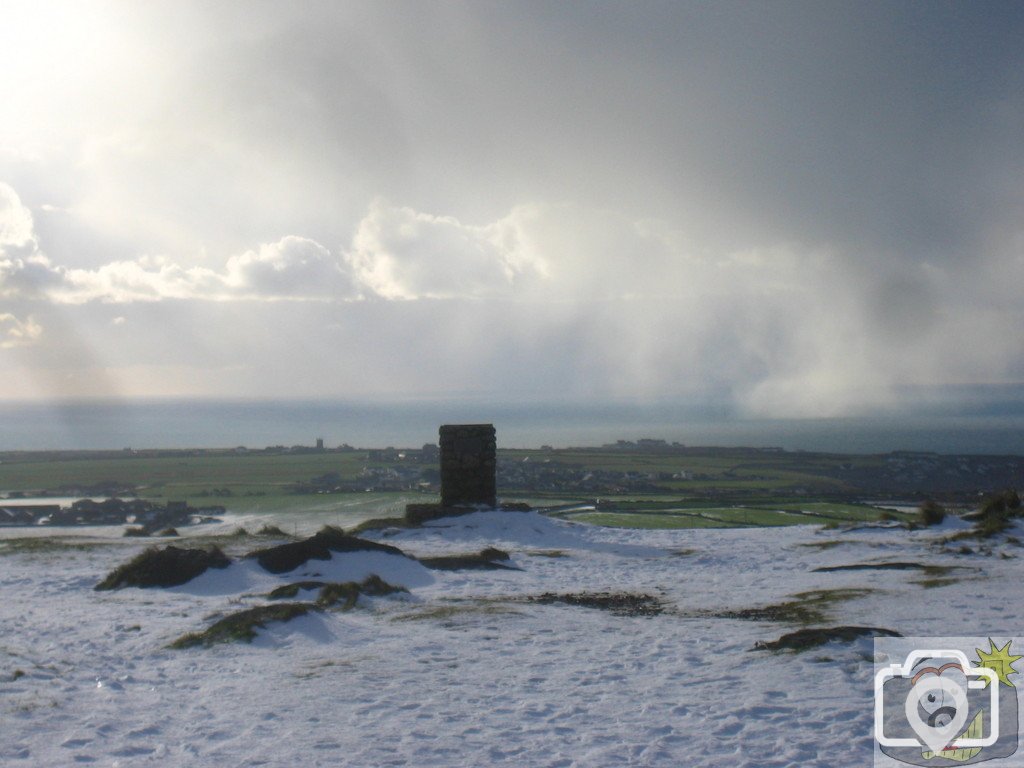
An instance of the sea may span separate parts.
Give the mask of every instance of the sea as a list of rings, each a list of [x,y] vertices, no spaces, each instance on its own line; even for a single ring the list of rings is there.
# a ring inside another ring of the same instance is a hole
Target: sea
[[[800,419],[746,418],[722,407],[669,402],[561,403],[509,403],[469,399],[385,402],[269,400],[134,400],[65,402],[0,402],[0,451],[37,450],[109,450],[163,448],[261,448],[271,446],[313,446],[319,437],[326,447],[416,447],[435,442],[441,423],[494,423],[500,447],[517,448],[600,446],[621,440],[658,439],[690,446],[736,446],[844,453],[884,453],[892,451],[922,451],[951,454],[1024,454],[1024,412],[1003,409],[960,412],[947,408],[863,417]]]

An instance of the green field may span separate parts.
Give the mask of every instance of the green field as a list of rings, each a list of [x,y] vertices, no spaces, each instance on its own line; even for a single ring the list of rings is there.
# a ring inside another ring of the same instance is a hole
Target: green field
[[[0,491],[52,490],[69,485],[86,485],[104,481],[115,480],[139,486],[141,496],[152,497],[192,495],[199,492],[227,488],[235,495],[258,492],[273,493],[291,483],[329,472],[337,472],[345,477],[355,477],[367,462],[364,453],[272,454],[237,455],[227,454],[211,454],[191,456],[128,456],[121,458],[4,461],[0,466]]]
[[[678,501],[670,502],[623,500],[605,505],[598,511],[568,514],[569,519],[612,527],[643,528],[666,528],[776,526],[806,524],[830,525],[874,522],[884,518],[909,519],[910,515],[867,505],[811,502],[799,504],[782,503],[768,507],[730,506],[714,506],[703,503],[686,504]]]
[[[714,449],[676,453],[605,450],[499,450],[499,464],[505,467],[506,475],[499,474],[499,496],[506,501],[529,500],[538,506],[576,500],[596,504],[595,511],[571,515],[574,520],[606,526],[664,528],[856,523],[878,520],[886,511],[850,501],[861,494],[829,474],[838,465],[867,467],[880,457],[849,457]],[[121,453],[4,453],[0,462],[0,493],[66,495],[99,483],[115,482],[134,488],[139,497],[156,500],[184,499],[194,506],[223,505],[229,512],[282,514],[305,512],[384,517],[399,515],[407,502],[437,500],[436,490],[417,490],[415,482],[403,490],[376,488],[371,492],[295,493],[290,487],[330,473],[361,488],[368,469],[387,467],[420,469],[428,466],[411,460],[371,461],[367,451],[285,453],[267,452],[236,453],[228,450]],[[639,490],[601,493],[573,483],[584,473],[620,472],[640,478]],[[644,483],[658,483],[659,493],[641,489]],[[529,467],[535,474],[515,473],[518,467]]]

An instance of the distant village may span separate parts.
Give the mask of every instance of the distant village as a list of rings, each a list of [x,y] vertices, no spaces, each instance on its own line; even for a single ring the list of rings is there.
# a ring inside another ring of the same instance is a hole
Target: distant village
[[[556,449],[545,445],[536,450],[498,451],[496,481],[502,495],[555,494],[591,498],[609,495],[680,493],[685,486],[687,493],[710,497],[743,495],[737,485],[773,479],[761,472],[780,472],[825,480],[812,491],[798,482],[774,489],[798,496],[812,492],[840,497],[859,498],[866,494],[923,497],[937,492],[967,500],[982,489],[1018,486],[1024,471],[1024,456],[947,455],[924,452],[895,451],[863,462],[856,457],[768,448],[706,448],[649,438],[617,441],[597,448]],[[306,479],[298,478],[282,489],[287,493],[303,495],[385,492],[439,494],[441,482],[439,445],[428,443],[416,448],[359,449],[346,444],[328,449],[319,438],[314,445],[253,448],[88,452],[91,458],[123,456],[163,458],[226,455],[355,454],[357,470],[332,471]],[[142,535],[213,519],[225,512],[223,505],[194,507],[183,501],[167,501],[164,505],[134,497],[139,489],[114,479],[99,483],[30,493],[31,498],[43,497],[38,503],[5,505],[0,498],[0,526],[53,525],[130,525]],[[230,488],[208,488],[193,494],[200,498],[221,500],[234,496]],[[45,496],[81,497],[67,507],[45,502]],[[53,452],[53,460],[85,457],[86,452]],[[645,457],[657,457],[656,466],[644,472]],[[720,468],[708,475],[708,458],[715,458]],[[26,495],[12,491],[8,496],[11,501]],[[608,462],[609,453],[623,458]],[[607,468],[609,463],[630,468]]]
[[[74,526],[131,525],[137,535],[146,535],[212,520],[226,511],[223,507],[193,508],[184,501],[170,501],[162,505],[140,499],[122,499],[114,497],[99,501],[91,499],[80,499],[66,506],[56,504],[4,505],[0,500],[0,526],[31,526],[35,525]]]

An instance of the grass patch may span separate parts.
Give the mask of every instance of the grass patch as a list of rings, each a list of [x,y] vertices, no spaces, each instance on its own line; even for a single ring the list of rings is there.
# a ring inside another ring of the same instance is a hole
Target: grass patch
[[[663,514],[615,513],[594,512],[570,515],[569,520],[607,527],[623,528],[656,529],[711,528],[728,527],[722,523],[702,518],[696,515],[688,516]]]
[[[510,559],[509,553],[490,547],[476,553],[418,558],[420,562],[428,568],[436,570],[493,570],[498,569],[519,570],[511,566],[505,565],[498,561],[506,561]]]
[[[300,590],[307,590],[320,589],[328,583],[321,581],[301,581],[277,587],[267,594],[267,598],[274,600],[295,598]]]
[[[974,527],[970,530],[960,532],[945,539],[946,542],[992,538],[1003,533],[1013,525],[1013,519],[1024,516],[1020,498],[1016,491],[1009,490],[988,498],[979,509],[962,516],[963,519],[974,523]]]
[[[758,641],[754,646],[753,650],[783,651],[788,650],[797,653],[818,647],[829,642],[851,642],[861,637],[903,637],[900,633],[878,627],[838,626],[822,628],[807,628],[786,634],[774,641]]]
[[[801,547],[811,548],[823,551],[832,549],[839,546],[858,543],[854,541],[837,539],[822,541],[801,543],[797,545]]]
[[[941,524],[944,520],[946,516],[946,511],[941,505],[931,499],[923,501],[918,508],[917,520],[918,524],[927,527]]]
[[[527,602],[542,604],[559,604],[603,610],[619,616],[654,616],[665,612],[665,605],[661,599],[652,595],[640,593],[612,592],[580,592],[578,593],[549,593],[521,598]]]
[[[813,569],[813,572],[830,572],[876,570],[919,570],[930,576],[941,576],[961,567],[950,565],[928,565],[912,562],[881,562],[879,563],[866,563],[830,566],[823,566]]]
[[[477,603],[461,605],[436,605],[412,612],[394,616],[393,621],[447,621],[464,616],[487,615],[521,615],[521,612],[510,607],[492,602]]]
[[[870,594],[874,590],[866,589],[847,588],[841,589],[814,590],[791,595],[794,599],[773,605],[728,611],[717,611],[709,614],[716,618],[774,622],[783,624],[804,625],[822,622],[828,619],[832,607],[838,603],[860,598]]]
[[[320,610],[317,606],[307,603],[285,603],[253,607],[230,615],[218,621],[202,632],[186,634],[172,642],[169,647],[175,649],[182,649],[201,645],[208,646],[219,643],[234,642],[251,642],[256,636],[256,628],[264,628],[268,622],[286,622],[315,610]]]
[[[382,580],[379,576],[372,574],[361,583],[353,582],[334,583],[319,581],[302,581],[280,586],[268,593],[267,597],[274,600],[295,598],[300,590],[320,589],[316,603],[322,606],[332,606],[341,601],[345,601],[347,609],[353,607],[359,594],[370,596],[384,596],[400,592],[409,592],[404,587],[392,585]],[[354,597],[349,602],[349,597],[354,593]]]
[[[246,557],[255,559],[267,571],[277,574],[291,571],[312,559],[319,560],[329,560],[334,552],[377,551],[406,557],[405,553],[395,547],[363,539],[347,534],[340,529],[332,526],[325,526],[313,536],[299,541],[291,542],[251,552]]]
[[[409,592],[403,587],[389,584],[376,575],[371,575],[360,583],[353,582],[329,583],[323,586],[315,603],[321,607],[334,607],[341,603],[341,610],[349,610],[355,606],[360,595],[375,596],[385,596],[401,592]]]
[[[375,518],[366,520],[362,522],[350,529],[349,534],[356,535],[369,531],[385,530],[391,528],[403,529],[421,527],[401,517],[390,517],[388,518]]]
[[[354,608],[360,595],[381,596],[408,591],[403,587],[389,584],[375,575],[371,575],[362,582],[325,583],[321,582],[299,582],[279,588],[270,593],[271,598],[294,596],[300,590],[320,585],[320,592],[315,602],[278,603],[251,608],[230,615],[219,620],[202,632],[186,634],[171,643],[170,647],[177,649],[203,645],[208,646],[218,643],[239,641],[250,642],[256,635],[256,628],[264,628],[267,622],[284,622],[311,612],[334,607],[344,611]]]
[[[23,537],[25,538],[8,539],[0,541],[0,556],[4,555],[28,553],[51,553],[67,551],[85,551],[111,545],[112,541],[76,541],[46,537]]]
[[[865,523],[879,520],[884,513],[881,509],[863,505],[827,503],[783,504],[768,506],[715,506],[707,503],[693,502],[684,505],[680,502],[633,501],[629,502],[610,502],[595,512],[587,512],[567,515],[569,519],[609,527],[654,529],[736,527],[759,527],[816,524],[823,524],[831,528],[852,523]]]
[[[170,545],[161,550],[155,547],[149,548],[128,562],[116,568],[95,586],[95,590],[110,590],[131,586],[144,588],[153,587],[170,587],[187,583],[210,568],[222,569],[230,565],[230,560],[216,545],[209,550],[197,549],[183,549]]]
[[[915,581],[913,583],[920,586],[925,589],[939,588],[959,583],[959,579],[948,577],[935,577],[931,578],[927,578]]]

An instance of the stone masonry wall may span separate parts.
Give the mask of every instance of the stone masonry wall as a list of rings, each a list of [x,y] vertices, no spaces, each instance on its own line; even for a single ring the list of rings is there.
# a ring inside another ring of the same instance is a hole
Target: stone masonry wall
[[[477,505],[496,506],[496,434],[493,424],[474,424],[470,425],[442,425],[439,430],[441,474],[441,505],[446,506]]]

